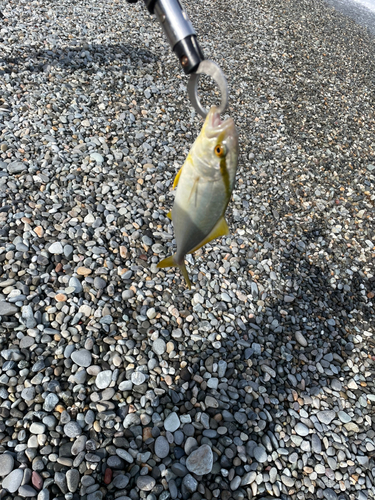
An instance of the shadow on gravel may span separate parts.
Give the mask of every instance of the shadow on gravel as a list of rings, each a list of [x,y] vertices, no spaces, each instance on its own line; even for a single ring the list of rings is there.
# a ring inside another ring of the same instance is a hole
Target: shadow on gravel
[[[0,71],[0,74],[16,72],[22,67],[22,71],[28,70],[33,73],[49,72],[51,67],[57,67],[67,71],[74,71],[78,69],[84,69],[87,74],[95,73],[99,70],[95,65],[105,66],[107,71],[111,71],[111,64],[122,59],[129,59],[131,63],[143,64],[153,63],[160,58],[148,50],[137,48],[128,44],[114,44],[110,45],[88,44],[87,45],[63,47],[57,47],[53,50],[42,50],[34,51],[26,47],[23,49],[21,54],[14,57],[0,56],[0,64],[6,67]],[[119,69],[127,73],[135,70],[126,64]],[[116,65],[113,69],[118,71],[119,67]]]

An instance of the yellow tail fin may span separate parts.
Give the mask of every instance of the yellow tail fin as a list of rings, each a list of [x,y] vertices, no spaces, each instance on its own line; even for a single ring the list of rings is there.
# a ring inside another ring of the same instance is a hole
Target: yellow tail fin
[[[163,269],[163,268],[174,267],[178,267],[180,270],[186,282],[189,289],[191,289],[191,284],[187,271],[186,267],[184,262],[180,265],[176,263],[175,258],[175,254],[164,259],[157,264],[157,267]]]

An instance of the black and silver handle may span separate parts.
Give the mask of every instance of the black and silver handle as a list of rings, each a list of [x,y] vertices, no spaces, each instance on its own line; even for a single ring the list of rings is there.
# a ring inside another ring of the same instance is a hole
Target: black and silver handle
[[[191,102],[196,111],[204,118],[208,112],[201,104],[198,94],[198,82],[200,74],[205,74],[211,76],[218,86],[221,94],[221,102],[218,108],[219,113],[223,113],[227,107],[228,99],[228,88],[226,78],[220,67],[212,61],[204,59],[203,53],[198,43],[195,31],[188,17],[179,0],[144,0],[146,6],[151,14],[155,14],[161,25],[173,51],[177,56],[185,73],[190,76],[188,84],[188,94]],[[136,3],[138,0],[126,0],[130,3]]]

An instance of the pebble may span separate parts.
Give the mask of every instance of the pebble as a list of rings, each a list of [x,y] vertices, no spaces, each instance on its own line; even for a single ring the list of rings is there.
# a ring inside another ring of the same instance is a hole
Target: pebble
[[[171,412],[164,421],[164,427],[166,431],[171,432],[175,432],[180,426],[180,420],[176,412]]]
[[[55,254],[58,255],[63,253],[63,248],[60,242],[54,242],[49,246],[48,250],[51,254]]]
[[[256,446],[253,451],[254,457],[257,461],[261,463],[265,463],[267,460],[267,454],[264,448],[257,446]]]
[[[308,435],[309,434],[309,430],[307,426],[304,424],[299,422],[299,423],[296,424],[295,429],[295,430],[298,435],[303,437]]]
[[[19,488],[21,484],[23,478],[24,472],[23,470],[18,468],[14,470],[9,474],[2,480],[2,488],[10,493],[15,493]]]
[[[156,353],[154,354],[160,355],[164,354],[164,353],[166,349],[166,344],[164,340],[160,338],[159,338],[155,340],[152,345],[152,350]]]
[[[20,309],[16,306],[12,304],[5,301],[1,301],[0,299],[0,316],[11,316],[16,314],[19,310]]]
[[[86,367],[86,368],[90,366],[92,361],[92,356],[90,352],[88,350],[84,349],[79,349],[81,350],[73,351],[70,356],[73,362],[79,366],[82,367]]]
[[[297,341],[301,346],[306,347],[307,347],[308,344],[307,341],[300,331],[298,331],[295,333],[295,337]]]
[[[331,410],[326,410],[328,411],[319,411],[317,414],[317,416],[320,422],[325,424],[328,425],[330,424],[332,420],[336,417],[336,412],[335,412]]]
[[[3,476],[7,476],[10,474],[14,467],[14,459],[12,455],[8,453],[2,453],[0,456],[0,476],[5,477]]]
[[[164,436],[159,436],[155,441],[155,453],[158,457],[162,459],[168,456],[169,452],[169,444],[167,440]]]
[[[78,436],[82,433],[82,429],[80,425],[76,422],[74,421],[70,421],[64,425],[64,434],[70,438],[74,438]]]
[[[77,489],[79,485],[80,479],[80,474],[78,470],[76,469],[69,469],[66,474],[66,477],[67,487],[69,491],[74,493]]]
[[[186,461],[186,466],[188,470],[192,473],[199,475],[209,474],[211,472],[213,465],[213,454],[211,448],[206,444],[201,446],[197,449],[191,452]]]
[[[99,373],[96,378],[95,383],[98,389],[103,389],[107,388],[110,384],[112,379],[112,371],[110,370],[106,370]]]
[[[137,480],[137,487],[142,491],[152,491],[156,483],[155,479],[150,476],[146,475],[147,476],[139,476]]]

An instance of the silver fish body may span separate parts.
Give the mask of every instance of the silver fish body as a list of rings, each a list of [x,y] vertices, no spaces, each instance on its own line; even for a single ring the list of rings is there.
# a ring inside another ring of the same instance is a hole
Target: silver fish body
[[[158,263],[159,268],[178,266],[181,270],[190,288],[190,283],[184,263],[185,255],[193,252],[210,241],[229,232],[224,216],[235,182],[238,157],[238,137],[234,123],[231,118],[221,122],[220,116],[215,107],[212,107],[206,118],[200,134],[194,143],[185,162],[175,180],[174,186],[177,186],[175,199],[171,214],[174,226],[177,249],[176,254]]]

